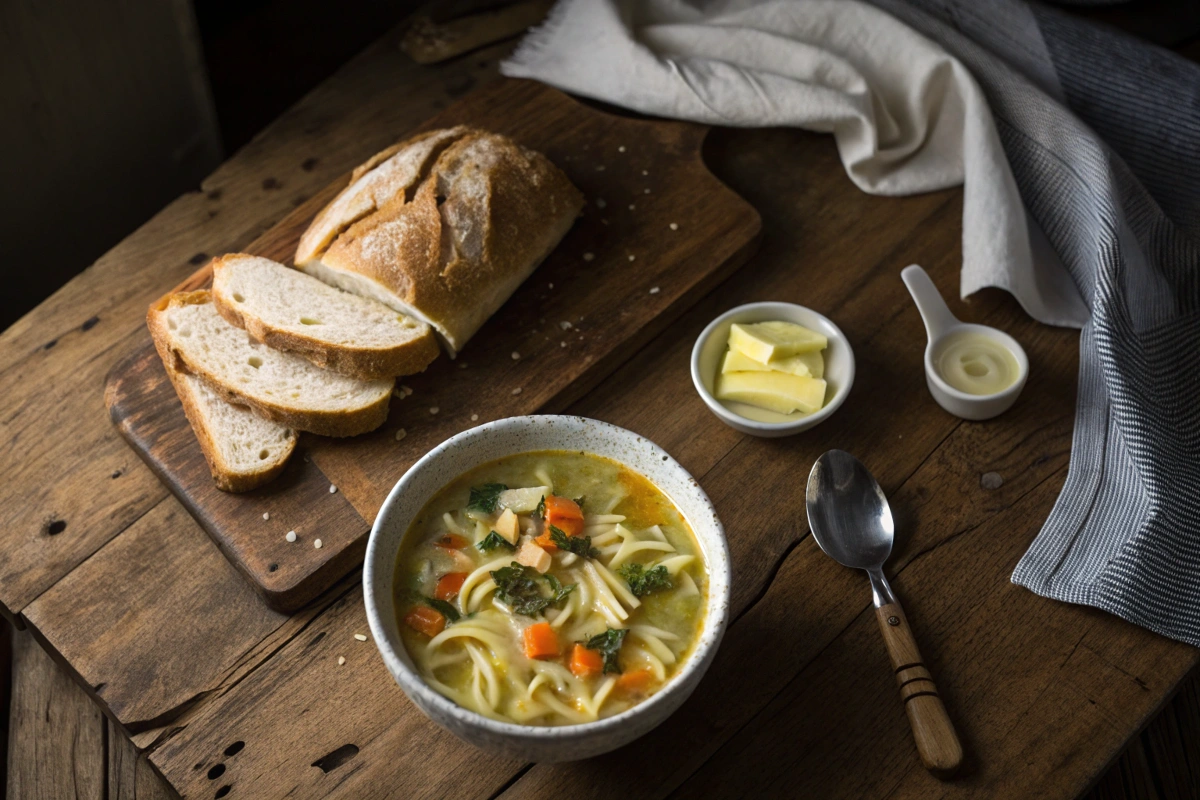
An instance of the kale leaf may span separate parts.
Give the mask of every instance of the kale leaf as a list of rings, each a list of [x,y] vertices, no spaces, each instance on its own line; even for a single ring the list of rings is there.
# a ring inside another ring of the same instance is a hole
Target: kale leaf
[[[495,512],[498,502],[500,493],[508,489],[506,485],[498,483],[490,483],[471,488],[467,509],[489,514]]]
[[[498,547],[502,547],[510,550],[515,550],[515,546],[497,532],[493,530],[482,540],[476,544],[476,548],[481,552],[490,552]]]
[[[459,621],[461,616],[458,610],[450,603],[440,599],[429,597],[422,598],[425,603],[443,615],[451,623]]]
[[[549,528],[551,540],[555,546],[562,550],[573,553],[581,557],[590,557],[594,558],[600,556],[599,551],[591,547],[591,536],[569,536],[556,526],[550,524]]]
[[[666,567],[662,565],[647,569],[643,565],[635,563],[625,563],[618,570],[619,574],[626,580],[632,593],[637,597],[642,597],[656,591],[673,588],[673,584]]]
[[[601,655],[603,660],[603,673],[616,672],[621,672],[617,659],[619,651],[628,632],[626,629],[615,629],[607,628],[604,632],[596,635],[583,642],[586,648],[598,651]]]
[[[539,519],[545,519],[545,495],[543,495],[540,500],[534,512]]]
[[[558,607],[575,588],[575,584],[563,585],[552,575],[544,575],[554,595],[547,597],[542,594],[539,581],[542,576],[534,569],[513,561],[510,566],[489,572],[496,585],[496,597],[511,608],[514,613],[532,617],[539,615],[548,607],[553,606]]]

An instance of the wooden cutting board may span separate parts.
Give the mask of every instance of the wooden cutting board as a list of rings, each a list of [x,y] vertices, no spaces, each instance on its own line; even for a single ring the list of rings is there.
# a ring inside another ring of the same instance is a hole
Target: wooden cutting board
[[[706,170],[699,151],[708,128],[692,124],[634,119],[599,111],[548,87],[528,81],[501,80],[457,102],[421,127],[427,129],[466,123],[502,133],[549,156],[587,196],[585,212],[553,253],[484,326],[453,361],[443,355],[423,373],[397,382],[414,390],[407,398],[393,397],[388,421],[375,432],[346,440],[305,435],[284,474],[267,486],[238,496],[218,491],[147,333],[144,345],[115,366],[107,379],[106,402],[115,426],[274,610],[293,611],[315,598],[361,562],[370,526],[388,492],[410,465],[436,445],[464,429],[503,417],[563,409],[590,389],[746,260],[756,248],[762,221],[755,210]],[[245,250],[290,264],[300,235],[315,215],[346,183],[348,176],[303,204]],[[210,280],[207,268],[198,271],[182,288],[201,288]],[[293,529],[299,536],[294,544],[284,538]]]

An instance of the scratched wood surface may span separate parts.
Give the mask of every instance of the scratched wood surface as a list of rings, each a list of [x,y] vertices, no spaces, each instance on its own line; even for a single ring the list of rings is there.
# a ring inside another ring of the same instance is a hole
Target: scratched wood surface
[[[707,127],[674,122],[637,120],[597,111],[539,83],[506,79],[471,94],[420,126],[430,130],[464,123],[502,133],[547,155],[591,200],[559,246],[452,361],[442,356],[423,373],[400,379],[414,393],[405,399],[393,398],[387,423],[369,434],[342,439],[305,436],[283,476],[263,487],[237,496],[218,490],[150,340],[114,368],[107,379],[106,402],[115,425],[274,610],[293,611],[311,601],[362,561],[371,522],[394,483],[423,453],[464,429],[499,418],[563,408],[591,388],[745,261],[756,245],[760,226],[756,211],[707,172],[699,153]],[[247,247],[245,251],[290,264],[299,239],[317,212],[348,183],[348,175],[313,197]],[[291,545],[282,538],[291,529],[300,537]]]
[[[846,181],[830,139],[793,131],[714,131],[704,153],[710,168],[763,214],[764,244],[755,258],[570,409],[638,430],[673,452],[707,489],[728,529],[735,567],[734,620],[711,673],[679,714],[638,744],[595,761],[549,767],[508,762],[475,753],[427,722],[390,682],[370,645],[352,638],[366,627],[354,574],[291,618],[268,610],[185,512],[119,442],[104,439],[104,408],[82,388],[99,387],[165,272],[110,256],[1,338],[3,457],[9,478],[0,515],[37,527],[3,526],[3,603],[112,717],[130,729],[139,751],[186,797],[413,796],[506,797],[722,795],[1075,797],[1089,787],[1169,697],[1196,662],[1195,651],[1090,610],[1039,599],[1008,583],[1012,567],[1039,527],[1064,480],[1073,414],[1077,334],[1031,324],[1010,298],[992,291],[952,307],[965,318],[1003,326],[1024,343],[1034,365],[1030,385],[1011,413],[989,423],[962,423],[940,412],[922,386],[920,323],[899,282],[898,271],[913,260],[925,264],[946,296],[956,296],[962,195],[953,191],[900,199],[867,197]],[[855,391],[837,416],[803,436],[781,441],[750,440],[723,426],[705,410],[690,388],[686,356],[703,323],[727,307],[756,298],[800,301],[828,314],[846,330],[860,363]],[[900,533],[889,571],[967,748],[967,770],[955,783],[937,784],[919,767],[861,579],[823,557],[808,536],[798,497],[811,459],[831,445],[853,450],[868,463],[892,498]],[[283,215],[312,150],[294,142],[306,125],[338,167],[307,191],[315,191],[387,139],[376,131],[418,111],[405,98],[434,96],[430,75],[402,62],[386,38],[219,171],[232,186],[285,185],[285,204],[242,198],[226,224],[247,242]],[[157,232],[134,235],[136,247],[176,252],[175,280],[186,276],[196,240],[222,240],[193,200],[156,218]],[[13,459],[24,448],[66,457],[54,465]],[[447,65],[485,80],[475,60]],[[980,476],[995,472],[1003,482],[987,489]],[[38,368],[66,382],[50,389]],[[47,498],[65,504],[49,519]]]

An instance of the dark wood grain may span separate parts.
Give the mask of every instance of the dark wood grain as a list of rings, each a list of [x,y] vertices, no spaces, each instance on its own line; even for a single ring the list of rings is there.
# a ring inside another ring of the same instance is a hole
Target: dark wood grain
[[[391,487],[417,458],[448,437],[481,422],[538,411],[561,409],[589,390],[743,262],[756,247],[760,224],[757,213],[707,172],[699,153],[706,127],[678,123],[642,121],[596,111],[540,84],[507,79],[466,98],[420,127],[434,128],[466,123],[507,134],[558,163],[589,199],[588,209],[556,250],[454,360],[440,358],[424,373],[401,380],[415,392],[407,399],[394,398],[388,422],[372,434],[341,440],[305,437],[302,446],[312,463],[291,466],[283,478],[252,492],[234,495],[216,490],[172,388],[148,340],[109,374],[105,400],[119,430],[272,608],[289,612],[311,601],[361,561],[370,524]],[[313,197],[249,246],[247,251],[290,263],[298,239],[314,215],[346,183],[343,179]],[[302,539],[290,547],[281,537],[295,529]],[[199,286],[208,274],[202,270],[188,285]]]

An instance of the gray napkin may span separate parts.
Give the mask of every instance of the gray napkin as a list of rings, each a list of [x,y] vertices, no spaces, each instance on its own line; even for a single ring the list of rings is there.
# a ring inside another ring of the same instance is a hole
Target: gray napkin
[[[1200,213],[1200,68],[1173,54],[1022,0],[869,0],[885,16],[854,0],[728,0],[698,4],[669,0],[562,0],[544,26],[530,34],[503,71],[649,113],[727,124],[789,124],[834,133],[848,173],[863,190],[892,194],[965,179],[963,294],[985,285],[1002,285],[1042,322],[1083,324],[1076,428],[1067,483],[1046,524],[1014,572],[1013,581],[1045,596],[1096,606],[1173,638],[1200,646]],[[980,231],[988,216],[969,209],[1000,209],[1005,219],[990,241]],[[905,133],[941,123],[944,135],[906,143]],[[898,141],[911,154],[896,159],[888,147]],[[996,137],[1008,162],[991,158]],[[980,88],[990,110],[972,102]],[[921,36],[896,29],[896,19]],[[1032,221],[1023,225],[1020,200]],[[1004,185],[1015,182],[1018,202]]]

